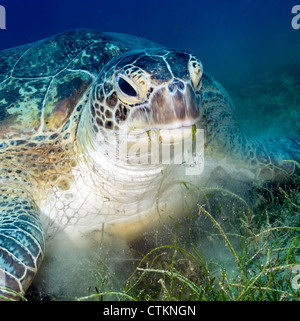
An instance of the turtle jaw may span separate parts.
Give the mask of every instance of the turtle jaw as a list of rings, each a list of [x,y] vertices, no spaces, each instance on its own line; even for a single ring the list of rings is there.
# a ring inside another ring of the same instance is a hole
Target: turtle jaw
[[[190,127],[190,128],[198,122],[201,116],[201,98],[200,94],[196,93],[189,82],[185,83],[181,82],[177,86],[183,89],[178,89],[170,92],[170,87],[175,86],[180,81],[176,80],[171,82],[168,85],[158,89],[153,95],[150,101],[146,104],[140,106],[134,110],[128,123],[128,129],[131,130],[138,129],[136,130],[146,131],[154,129],[169,130]]]

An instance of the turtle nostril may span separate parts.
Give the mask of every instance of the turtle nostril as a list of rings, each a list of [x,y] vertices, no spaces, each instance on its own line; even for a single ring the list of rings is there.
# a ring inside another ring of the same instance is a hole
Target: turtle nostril
[[[185,84],[181,80],[175,79],[168,85],[169,92],[170,91],[172,93],[176,92],[178,90],[183,91],[185,88]]]
[[[185,84],[181,81],[179,81],[178,83],[178,87],[182,92],[185,88]]]

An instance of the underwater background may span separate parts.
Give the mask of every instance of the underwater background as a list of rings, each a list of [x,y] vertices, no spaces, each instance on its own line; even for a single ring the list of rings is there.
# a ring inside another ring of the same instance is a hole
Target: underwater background
[[[290,124],[281,126],[285,120],[279,120],[274,110],[279,108],[277,99],[270,102],[269,97],[261,103],[265,106],[254,106],[246,99],[251,95],[262,95],[259,91],[249,93],[247,89],[255,84],[271,80],[273,88],[283,84],[272,83],[275,77],[288,75],[283,85],[283,90],[294,86],[294,76],[300,72],[300,29],[294,29],[291,22],[296,15],[292,13],[292,8],[297,4],[297,0],[170,0],[135,1],[73,0],[53,0],[49,1],[27,0],[1,0],[0,4],[6,8],[6,29],[0,29],[0,50],[36,41],[73,28],[88,28],[103,31],[126,33],[140,36],[169,47],[194,52],[204,64],[204,70],[221,82],[233,97],[237,105],[243,104],[237,111],[237,116],[242,120],[247,134],[256,133],[259,126],[259,133],[265,134],[266,129],[272,127],[284,135],[291,128]],[[266,120],[252,113],[257,109],[258,113],[271,111],[271,115]],[[300,119],[299,113],[296,116],[293,105],[291,118]],[[300,132],[293,127],[293,134]],[[286,100],[286,96],[279,99]],[[257,121],[263,122],[257,125]]]
[[[296,93],[292,89],[298,86],[296,78],[300,72],[300,29],[292,28],[292,18],[300,26],[300,21],[292,12],[292,8],[300,2],[295,0],[163,0],[140,1],[136,0],[118,1],[90,0],[53,0],[49,1],[27,0],[1,0],[0,4],[6,8],[6,29],[0,29],[0,50],[36,41],[73,28],[87,28],[103,31],[127,33],[143,37],[171,48],[186,50],[195,53],[203,63],[204,70],[217,79],[232,95],[237,106],[237,116],[247,135],[273,133],[299,135],[300,114],[295,108],[298,102],[295,97]],[[264,93],[259,90],[267,83],[275,92],[288,91],[292,99],[287,112],[282,105],[287,99],[285,94],[278,97],[262,97]],[[248,100],[250,96],[259,97],[258,105]],[[294,119],[293,124],[287,123],[287,119]],[[269,117],[260,117],[265,111]],[[281,111],[282,117],[277,116],[277,110]],[[260,88],[253,88],[253,85],[260,85]]]
[[[87,28],[102,31],[126,33],[143,37],[171,48],[186,50],[195,53],[203,63],[204,70],[219,81],[228,91],[236,105],[237,117],[246,134],[251,135],[277,134],[300,137],[300,29],[292,28],[292,9],[296,4],[300,5],[300,0],[156,0],[149,1],[69,0],[0,0],[0,4],[6,8],[6,29],[0,29],[0,50],[36,41],[73,28]],[[176,267],[178,273],[183,269],[188,272],[182,277],[179,273],[177,287],[182,289],[177,293],[172,279],[171,285],[167,285],[168,269],[163,261],[158,271],[166,271],[164,278],[151,278],[134,272],[128,282],[125,272],[123,263],[128,259],[125,252],[107,264],[110,275],[102,278],[96,292],[111,279],[120,274],[125,278],[115,283],[127,283],[126,295],[136,290],[136,299],[148,299],[142,292],[152,284],[154,293],[162,292],[152,297],[156,299],[188,299],[211,299],[218,300],[234,298],[252,300],[262,298],[278,300],[289,295],[294,299],[298,296],[288,283],[293,277],[274,274],[278,271],[285,271],[283,267],[300,262],[299,243],[299,184],[295,184],[295,189],[284,196],[285,201],[276,208],[273,222],[283,222],[278,229],[270,226],[269,216],[259,219],[255,236],[251,239],[254,256],[250,256],[242,262],[242,253],[239,261],[247,266],[253,263],[253,279],[250,273],[248,288],[237,280],[225,283],[228,274],[222,274],[221,281],[229,295],[221,288],[220,294],[215,294],[213,287],[213,277],[204,264],[204,271],[198,267],[203,263],[194,253],[179,251],[178,247],[161,248],[163,252],[154,251],[141,261],[154,268],[153,262],[160,262],[157,257],[170,256],[170,267]],[[206,240],[199,253],[205,257],[210,248],[223,246],[213,259],[220,259],[218,265],[230,251],[224,252],[224,243],[222,238],[215,242],[215,236],[211,233]],[[57,269],[49,277],[48,283],[68,283],[67,271],[57,280]],[[260,268],[261,264],[252,262],[253,257],[267,263],[274,259],[272,267],[267,266]],[[196,291],[204,284],[211,296]],[[289,225],[289,235],[279,232],[275,236],[269,231],[283,231]],[[268,256],[266,244],[275,250],[273,256]],[[266,297],[258,291],[248,297],[256,289],[266,289]],[[198,283],[199,275],[203,276],[206,282]],[[69,263],[74,266],[78,263],[76,257]],[[231,214],[232,207],[230,202],[226,214]],[[175,262],[175,256],[179,253],[183,256]],[[280,255],[277,248],[288,250]],[[189,289],[190,296],[181,294]],[[292,218],[289,222],[285,221],[289,214]],[[229,265],[234,265],[236,260],[232,259]],[[118,291],[122,292],[122,285],[118,285]],[[237,203],[245,204],[240,200],[235,199]],[[219,211],[219,204],[214,211]],[[273,292],[268,297],[271,287]],[[55,295],[60,296],[59,289]],[[268,275],[264,274],[269,268]],[[243,292],[243,285],[247,291]],[[138,289],[140,283],[142,290]]]
[[[1,0],[0,4],[6,8],[6,30],[0,30],[0,50],[39,40],[72,28],[91,28],[100,31],[121,32],[141,36],[169,47],[191,51],[198,55],[202,61],[206,71],[213,75],[223,83],[224,79],[227,83],[238,83],[262,73],[274,70],[298,70],[300,62],[300,31],[292,28],[291,21],[294,16],[291,12],[293,6],[297,4],[297,0],[167,0],[135,1],[131,0],[123,1],[87,0],[52,0],[48,1],[28,0]]]

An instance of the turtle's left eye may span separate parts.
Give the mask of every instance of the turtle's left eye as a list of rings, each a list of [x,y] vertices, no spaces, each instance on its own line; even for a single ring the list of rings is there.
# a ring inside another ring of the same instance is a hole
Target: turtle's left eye
[[[118,81],[119,88],[120,88],[122,92],[129,96],[134,97],[138,96],[136,90],[132,87],[130,83],[124,79],[120,77]]]
[[[202,82],[203,68],[202,64],[195,56],[191,56],[190,59],[188,66],[189,71],[191,79],[191,81],[196,91],[198,91],[200,90],[202,86]]]

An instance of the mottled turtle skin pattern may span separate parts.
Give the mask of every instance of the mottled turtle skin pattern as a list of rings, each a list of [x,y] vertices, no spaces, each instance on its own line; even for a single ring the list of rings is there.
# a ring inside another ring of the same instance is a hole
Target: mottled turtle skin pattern
[[[147,168],[140,171],[114,163],[110,157],[110,134],[118,132],[124,121],[131,128],[139,128],[145,131],[194,125],[205,130],[205,155],[216,164],[207,166],[202,178],[194,178],[193,182],[203,186],[214,167],[224,164],[253,179],[264,181],[283,181],[298,170],[295,163],[283,160],[300,161],[299,140],[284,138],[247,139],[240,131],[234,117],[234,107],[229,96],[220,84],[203,72],[202,64],[194,55],[176,50],[170,50],[154,43],[137,37],[120,34],[101,33],[88,30],[72,30],[38,42],[3,51],[0,55],[0,253],[0,295],[9,298],[16,298],[9,288],[23,295],[31,283],[44,256],[46,240],[53,238],[62,231],[84,243],[82,237],[91,234],[99,241],[103,225],[114,222],[111,233],[131,240],[149,227],[158,214],[154,207],[156,190],[166,190],[159,212],[169,215],[177,211],[178,204],[170,205],[168,201],[177,190],[166,188],[180,171],[171,172],[166,165]],[[161,183],[165,173],[169,173],[165,186]]]

